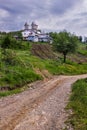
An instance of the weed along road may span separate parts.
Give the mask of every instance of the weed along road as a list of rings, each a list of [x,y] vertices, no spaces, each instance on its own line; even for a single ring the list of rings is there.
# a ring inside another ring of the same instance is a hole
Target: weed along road
[[[32,83],[29,89],[19,94],[14,95],[3,98],[0,99],[0,130],[60,130],[65,127],[64,122],[67,118],[67,113],[65,109],[64,108],[66,107],[69,97],[71,90],[71,86],[77,79],[86,78],[87,76],[87,74],[83,74],[85,75],[73,76],[57,76],[52,78],[47,81],[38,81],[34,83]]]

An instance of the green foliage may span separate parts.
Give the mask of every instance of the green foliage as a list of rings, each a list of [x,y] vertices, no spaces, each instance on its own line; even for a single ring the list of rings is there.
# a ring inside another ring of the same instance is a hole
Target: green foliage
[[[13,50],[7,49],[3,50],[5,51],[2,50],[2,56],[1,60],[4,62],[5,62],[6,65],[14,65],[18,64],[18,62],[16,54]]]
[[[72,53],[75,52],[77,46],[78,38],[75,36],[65,31],[61,32],[59,34],[55,34],[55,37],[53,37],[54,39],[54,46],[56,50],[63,54],[64,58],[64,62],[66,62],[66,56],[68,53]]]
[[[87,64],[79,64],[68,61],[66,61],[66,64],[62,63],[62,59],[55,60],[49,59],[41,59],[37,57],[31,55],[29,51],[27,49],[26,51],[20,50],[16,50],[14,51],[10,49],[6,49],[6,53],[5,57],[3,57],[2,63],[0,65],[0,86],[7,86],[11,88],[9,89],[15,89],[16,87],[20,87],[26,84],[37,80],[42,79],[42,77],[40,75],[36,74],[35,69],[39,69],[42,73],[43,70],[48,70],[49,72],[50,73],[56,75],[62,74],[66,75],[65,74],[69,75],[74,74],[72,75],[77,74],[86,73],[87,71]]]
[[[24,85],[33,81],[41,79],[41,76],[40,76],[36,74],[31,70],[29,69],[24,69],[19,67],[15,67],[17,68],[14,68],[14,70],[7,70],[6,72],[7,74],[3,77],[0,79],[0,81],[4,81],[5,83],[5,84],[9,85],[9,88],[12,89],[17,88],[15,87],[20,87]]]
[[[8,49],[19,49],[23,50],[30,49],[31,44],[27,41],[17,40],[9,35],[5,35],[7,36],[3,37],[3,40],[0,40],[1,47],[3,50]]]
[[[71,62],[67,61],[69,62],[66,62],[66,64],[61,62],[62,61],[50,61],[45,63],[46,65],[46,69],[50,71],[49,72],[55,75],[63,74],[66,75],[71,75],[72,74],[73,75],[78,74],[82,74],[87,73],[87,64],[83,64],[83,65]]]
[[[87,45],[83,43],[80,43],[78,44],[77,53],[83,56],[87,56]]]
[[[0,92],[0,97],[4,97],[10,95],[16,94],[22,92],[24,90],[20,88],[18,88],[10,91],[6,91]]]
[[[0,56],[3,54],[2,61],[0,65],[0,87],[5,87],[5,86],[9,88],[11,90],[13,90],[17,88],[21,87],[28,83],[38,80],[42,79],[42,77],[34,72],[31,63],[30,65],[29,57],[30,55],[28,51],[16,50],[15,51],[11,49],[5,49],[4,55],[3,52]],[[5,92],[4,93],[4,94],[3,93],[3,92],[0,92],[0,95],[4,95],[6,95],[10,94],[10,92],[6,92],[8,94],[5,94]],[[14,92],[16,91],[12,91]]]
[[[21,31],[9,32],[8,35],[10,35],[11,37],[18,36],[19,39],[22,39],[22,33],[21,32],[23,31],[19,30]]]
[[[87,50],[78,50],[78,53],[84,56],[87,56]]]
[[[77,81],[77,82],[73,84],[72,89],[72,94],[70,99],[70,103],[69,103],[68,107],[73,110],[73,114],[70,116],[69,121],[73,127],[74,129],[75,130],[87,130],[87,77],[86,79],[82,79]]]
[[[10,48],[11,44],[10,38],[7,34],[4,38],[2,43],[1,46],[3,49]]]
[[[49,35],[51,35],[49,36],[53,38],[53,40],[56,40],[58,35],[57,32],[53,33],[52,31]]]

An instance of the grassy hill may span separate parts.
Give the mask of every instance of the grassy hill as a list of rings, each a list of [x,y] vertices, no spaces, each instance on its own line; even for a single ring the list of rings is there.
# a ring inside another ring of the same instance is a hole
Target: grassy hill
[[[63,62],[63,56],[59,53],[54,52],[52,47],[53,46],[46,43],[30,43],[26,41],[15,41],[15,39],[11,47],[12,48],[7,49],[6,48],[4,53],[2,49],[0,49],[0,58],[1,62],[0,67],[0,94],[3,96],[10,93],[14,93],[22,91],[25,88],[21,89],[22,86],[26,86],[27,84],[37,80],[41,80],[45,78],[49,78],[53,75],[57,75],[64,74],[64,75],[79,74],[87,73],[87,54],[86,45],[84,44],[79,45],[79,49],[77,50],[76,54],[69,54],[67,57],[67,61],[65,65]],[[5,93],[6,90],[11,90],[10,92],[8,91]],[[3,90],[3,94],[2,92]]]

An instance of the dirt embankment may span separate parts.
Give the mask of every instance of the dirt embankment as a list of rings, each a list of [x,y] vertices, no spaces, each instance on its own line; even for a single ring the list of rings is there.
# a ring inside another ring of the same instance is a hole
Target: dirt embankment
[[[23,92],[19,94],[3,98],[0,99],[0,130],[61,130],[65,127],[64,122],[66,120],[67,116],[67,114],[64,108],[65,108],[68,101],[71,90],[71,84],[75,82],[78,79],[87,77],[87,75],[81,75],[79,76],[58,76],[48,80],[49,81],[38,81],[34,83],[32,83],[30,88],[24,92]]]
[[[56,56],[54,54],[52,50],[51,45],[47,44],[33,44],[32,47],[32,51],[31,49],[32,54],[39,57],[43,59],[55,59]]]

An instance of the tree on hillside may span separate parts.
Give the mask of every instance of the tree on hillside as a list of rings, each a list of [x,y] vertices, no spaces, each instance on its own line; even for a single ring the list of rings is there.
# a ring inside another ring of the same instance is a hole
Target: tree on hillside
[[[10,48],[11,44],[11,41],[9,36],[7,35],[3,40],[1,46],[2,49]]]
[[[57,32],[51,32],[49,33],[50,37],[52,37],[54,39],[58,38],[57,37]]]
[[[56,50],[57,51],[63,54],[64,58],[64,64],[66,61],[66,57],[68,53],[72,53],[75,52],[77,46],[78,38],[74,35],[70,33],[66,32],[68,31],[64,31],[59,33],[58,32],[56,39],[54,39],[54,46]]]

